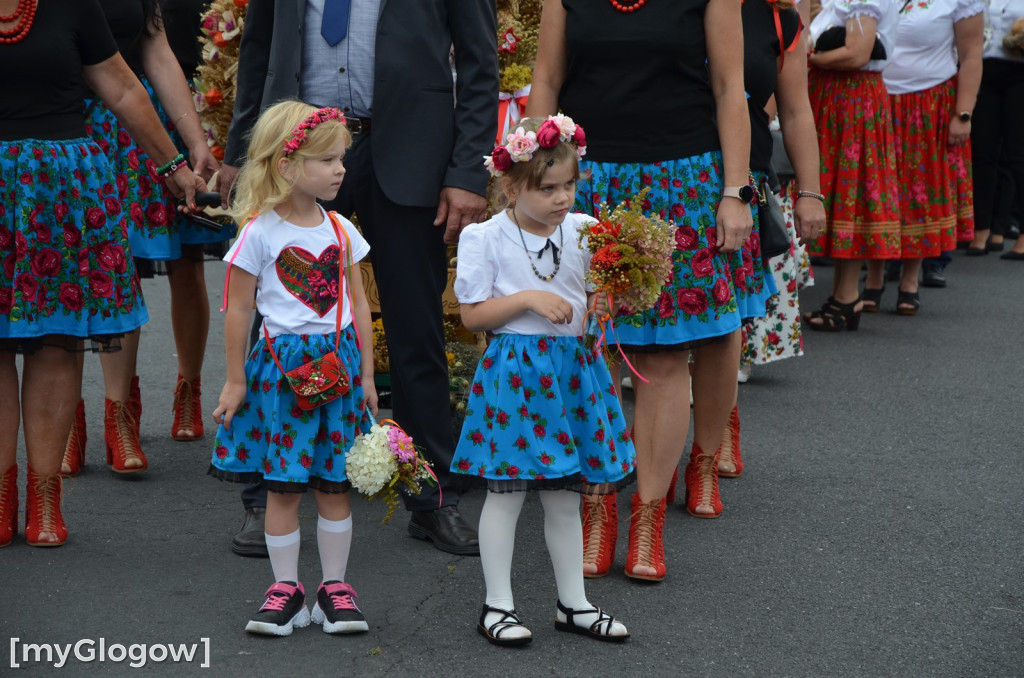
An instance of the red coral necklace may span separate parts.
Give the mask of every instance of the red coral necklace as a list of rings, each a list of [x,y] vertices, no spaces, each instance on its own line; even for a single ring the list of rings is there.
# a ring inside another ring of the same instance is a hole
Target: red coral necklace
[[[0,44],[11,44],[19,42],[27,35],[33,23],[37,7],[37,0],[20,0],[12,15],[0,15],[0,23],[17,22],[9,28],[0,29]]]
[[[646,4],[647,0],[628,0],[624,2],[620,2],[617,0],[609,0],[612,6],[617,10],[624,13],[630,13],[640,9]]]

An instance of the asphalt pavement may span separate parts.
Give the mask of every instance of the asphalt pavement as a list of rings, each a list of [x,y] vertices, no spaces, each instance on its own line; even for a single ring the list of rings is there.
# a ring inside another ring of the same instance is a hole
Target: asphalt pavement
[[[89,439],[85,471],[65,485],[64,510],[71,537],[63,548],[28,548],[21,533],[0,554],[0,675],[97,675],[334,676],[890,676],[1024,676],[1024,592],[1021,503],[1024,498],[1024,418],[1020,394],[1024,375],[1024,263],[955,254],[946,290],[923,289],[918,317],[895,315],[896,285],[890,282],[878,315],[864,315],[859,332],[806,333],[806,356],[755,369],[739,392],[745,474],[721,481],[725,512],[718,520],[694,520],[679,502],[669,509],[666,531],[668,575],[662,584],[641,584],[624,576],[629,491],[619,495],[623,526],[612,574],[587,583],[588,597],[626,622],[633,635],[626,645],[606,644],[553,630],[556,594],[543,538],[541,504],[531,496],[520,520],[513,574],[517,607],[535,635],[532,644],[516,650],[490,646],[474,631],[484,592],[478,558],[447,555],[408,535],[403,511],[382,527],[383,505],[354,500],[355,533],[348,573],[371,628],[365,635],[329,636],[313,625],[280,640],[249,635],[243,629],[272,579],[268,560],[236,557],[228,545],[243,516],[237,487],[206,476],[213,437],[185,444],[169,438],[175,365],[165,278],[143,281],[152,320],[143,330],[139,370],[143,394],[142,441],[151,469],[138,477],[118,477],[103,464],[101,380],[97,358],[88,355],[85,382]],[[212,412],[224,375],[219,297],[224,264],[207,263],[212,322],[204,378],[204,410]],[[303,538],[299,572],[311,592],[320,580],[312,497],[301,508]],[[802,294],[805,308],[816,308],[828,294],[832,268],[816,267],[817,285]],[[461,509],[475,523],[485,495],[479,490],[464,496]],[[194,647],[192,659],[170,655]],[[19,452],[24,493],[24,449]]]

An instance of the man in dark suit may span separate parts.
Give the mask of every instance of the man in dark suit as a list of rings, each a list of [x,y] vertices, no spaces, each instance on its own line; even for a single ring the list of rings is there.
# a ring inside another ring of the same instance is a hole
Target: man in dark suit
[[[394,416],[425,451],[441,481],[439,489],[405,497],[405,507],[412,512],[408,531],[447,552],[478,555],[476,532],[459,514],[460,482],[448,471],[453,452],[441,299],[447,279],[446,243],[455,243],[463,226],[486,219],[486,176],[481,157],[491,151],[496,132],[498,81],[495,0],[250,0],[241,40],[235,109],[218,186],[225,204],[239,166],[244,159],[246,135],[263,109],[280,100],[298,98],[317,106],[337,106],[347,116],[354,141],[345,158],[347,174],[338,196],[328,207],[348,216],[354,212],[369,243],[388,343]],[[249,487],[242,495],[247,509],[246,523],[233,540],[233,550],[243,555],[266,555],[260,496]]]

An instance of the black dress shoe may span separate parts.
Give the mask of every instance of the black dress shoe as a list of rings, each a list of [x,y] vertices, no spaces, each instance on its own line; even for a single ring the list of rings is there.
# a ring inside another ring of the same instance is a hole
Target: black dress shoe
[[[1005,247],[1005,241],[999,242],[997,243],[990,241],[986,243],[986,250],[990,252],[1002,252]]]
[[[989,253],[987,248],[983,247],[979,248],[978,247],[968,246],[965,252],[966,256],[981,256],[986,255]]]
[[[1011,250],[1000,256],[1000,259],[1007,260],[1024,260],[1024,252],[1018,252]]]
[[[946,278],[942,269],[930,266],[924,266],[922,269],[922,286],[933,288],[945,288],[947,284]]]
[[[265,538],[265,508],[252,508],[246,510],[245,520],[239,532],[234,535],[231,545],[232,551],[236,554],[249,557],[268,557],[268,553]]]
[[[431,541],[436,548],[442,551],[459,555],[479,555],[479,545],[476,531],[467,522],[455,506],[446,506],[432,511],[413,511],[408,530],[411,535],[418,538]]]

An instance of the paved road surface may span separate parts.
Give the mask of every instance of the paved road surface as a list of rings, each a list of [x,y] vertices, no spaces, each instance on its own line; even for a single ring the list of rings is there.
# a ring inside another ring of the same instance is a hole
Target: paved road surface
[[[268,561],[234,556],[228,542],[242,519],[237,487],[206,477],[211,440],[179,444],[168,437],[175,364],[165,279],[144,281],[153,320],[144,328],[140,369],[144,400],[143,441],[152,469],[140,478],[118,477],[103,466],[101,389],[97,358],[87,357],[86,391],[89,444],[86,471],[65,486],[65,509],[72,537],[63,549],[33,549],[20,536],[0,554],[0,669],[1,675],[57,675],[57,670],[24,658],[22,644],[94,642],[110,645],[199,643],[208,638],[210,676],[536,676],[1024,676],[1024,589],[1021,527],[1024,427],[1022,423],[1024,264],[956,254],[948,289],[922,291],[922,312],[917,318],[896,317],[894,284],[882,302],[883,313],[863,318],[860,331],[806,336],[806,356],[761,368],[739,389],[746,475],[722,482],[725,513],[715,521],[693,519],[678,505],[670,509],[666,534],[669,575],[661,585],[643,585],[624,577],[625,533],[612,575],[588,584],[589,597],[627,622],[634,638],[626,645],[603,644],[553,631],[556,594],[543,542],[540,503],[531,497],[521,519],[513,576],[518,607],[536,635],[532,645],[514,651],[490,646],[473,630],[484,592],[478,559],[446,555],[407,535],[404,514],[381,527],[382,506],[355,502],[355,539],[349,572],[372,630],[363,636],[331,637],[312,626],[282,640],[253,637],[242,630],[271,579]],[[70,659],[63,671],[71,676],[193,675],[200,663],[157,662],[159,647],[139,672],[114,647],[104,662]],[[205,410],[211,411],[223,380],[222,325],[215,303],[205,379]],[[312,498],[303,501],[301,572],[311,589],[319,577]],[[806,307],[816,307],[827,294],[832,269],[817,268],[819,285],[803,294]],[[208,264],[210,296],[218,300],[223,264]],[[475,522],[483,499],[479,490],[463,499],[464,512]],[[628,493],[622,493],[619,512],[628,513]]]

